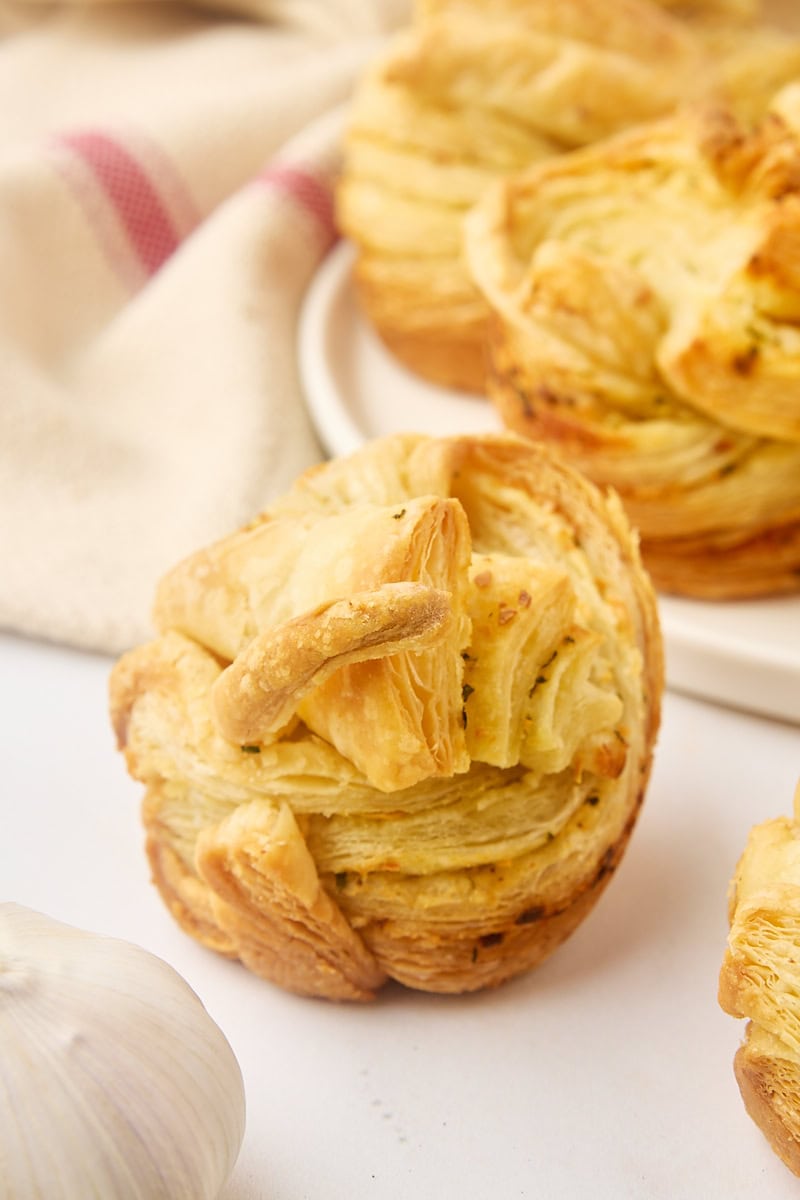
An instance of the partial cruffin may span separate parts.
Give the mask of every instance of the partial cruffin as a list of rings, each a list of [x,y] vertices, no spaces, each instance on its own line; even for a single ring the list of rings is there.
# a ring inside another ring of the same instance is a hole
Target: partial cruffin
[[[654,593],[621,507],[545,450],[511,434],[441,439],[399,434],[312,470],[250,525],[178,564],[160,583],[154,608],[159,637],[120,658],[109,684],[112,722],[131,774],[144,785],[143,818],[153,879],[175,920],[199,941],[293,992],[344,1000],[370,1000],[388,979],[433,992],[463,992],[498,984],[536,965],[571,933],[594,905],[624,852],[646,790],[660,717],[664,662]]]
[[[724,106],[689,110],[495,183],[466,220],[466,243],[471,273],[491,309],[489,394],[507,427],[558,448],[591,480],[616,489],[642,540],[643,556],[657,587],[665,591],[717,600],[800,590],[800,126],[795,122],[798,88],[780,93],[769,115],[755,128],[744,127]]]
[[[344,139],[344,160],[337,192],[337,216],[342,231],[357,248],[353,279],[361,310],[393,355],[418,375],[439,384],[482,395],[485,389],[486,304],[464,268],[462,218],[492,180],[577,148],[596,143],[638,123],[653,120],[709,93],[723,95],[749,116],[760,115],[775,88],[800,74],[800,40],[768,28],[741,4],[692,5],[672,12],[650,0],[534,0],[419,0],[412,24],[394,37],[367,70],[355,92]]]
[[[661,7],[692,19],[721,16],[728,18],[736,18],[748,21],[755,19],[761,15],[761,5],[759,0],[656,0]]]
[[[747,1021],[744,1039],[734,1058],[735,1074],[747,1112],[763,1132],[776,1154],[795,1175],[800,1174],[800,784],[795,794],[794,815],[766,821],[752,828],[729,888],[730,931],[719,980],[719,1002],[725,1012]]]

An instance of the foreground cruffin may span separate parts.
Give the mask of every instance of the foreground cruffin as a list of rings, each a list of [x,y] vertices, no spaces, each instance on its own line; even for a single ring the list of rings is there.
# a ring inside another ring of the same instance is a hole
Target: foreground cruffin
[[[508,427],[559,447],[591,480],[616,489],[641,536],[644,559],[659,589],[712,599],[795,592],[800,586],[800,84],[779,92],[767,116],[755,127],[744,126],[725,106],[700,107],[626,133],[597,146],[536,166],[491,186],[467,218],[465,239],[471,273],[491,309],[489,394]]]
[[[748,1113],[762,1130],[775,1152],[796,1175],[800,1175],[800,784],[795,793],[794,818],[781,817],[758,824],[751,831],[729,889],[730,932],[719,981],[719,1001],[725,1012],[748,1021],[743,1042],[734,1058],[735,1075]]]
[[[492,180],[603,140],[638,123],[653,120],[707,94],[730,97],[748,119],[760,113],[776,87],[800,75],[800,40],[764,25],[756,5],[744,2],[660,5],[641,0],[417,0],[412,22],[380,49],[356,89],[348,115],[337,201],[338,223],[356,251],[354,282],[362,311],[393,354],[422,378],[482,394],[485,388],[486,302],[466,271],[462,250],[462,218]]]
[[[397,434],[314,469],[248,527],[181,562],[160,584],[154,610],[159,637],[120,658],[110,680],[112,721],[131,774],[145,785],[143,814],[153,878],[173,917],[195,938],[293,992],[339,999],[369,1000],[387,979],[436,993],[470,991],[498,983],[535,965],[568,936],[593,906],[624,852],[646,789],[659,722],[663,677],[662,647],[653,591],[621,507],[543,449],[513,435],[442,438]]]

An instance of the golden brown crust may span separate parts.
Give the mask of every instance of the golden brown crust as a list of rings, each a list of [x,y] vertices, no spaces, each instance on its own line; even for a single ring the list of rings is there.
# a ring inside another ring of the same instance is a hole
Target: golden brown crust
[[[568,898],[548,898],[542,877],[532,866],[528,902],[519,895],[514,906],[494,909],[487,904],[485,917],[454,926],[446,918],[439,927],[433,920],[421,929],[419,922],[391,917],[365,925],[361,935],[380,961],[391,962],[391,977],[408,987],[444,993],[461,993],[495,987],[541,964],[571,935],[594,908],[622,858],[644,794],[644,785],[631,811],[627,825],[617,839],[583,875]],[[494,870],[502,888],[502,864]],[[349,911],[346,898],[342,898],[343,911]]]
[[[466,617],[447,621],[434,591],[458,596],[469,552],[467,527],[461,507],[448,498],[414,495],[401,504],[360,504],[319,515],[273,516],[176,566],[160,584],[155,609],[156,624],[187,633],[234,662],[231,672],[216,690],[221,703],[216,712],[232,737],[238,725],[225,706],[225,693],[244,679],[252,696],[283,700],[274,689],[277,679],[252,678],[252,667],[289,670],[297,685],[309,668],[308,646],[301,653],[298,638],[320,639],[329,636],[333,611],[339,654],[349,641],[350,649],[337,665],[329,642],[326,653],[329,666],[317,660],[315,686],[297,698],[296,712],[308,728],[328,740],[360,769],[374,786],[391,790],[430,776],[465,769],[468,764],[462,729],[457,652],[466,637]],[[360,653],[357,645],[364,636],[364,605],[371,609],[375,634],[382,610],[389,635],[399,583],[408,614],[413,607],[419,616],[427,604],[428,634],[409,630],[405,648],[385,646],[381,655]],[[241,713],[239,733],[245,733],[254,708],[251,701]],[[429,590],[427,603],[417,591],[409,606],[409,583]],[[364,721],[374,726],[371,739],[363,738]],[[381,724],[374,723],[374,711],[381,711]],[[277,716],[290,717],[285,705]]]
[[[800,1175],[800,1065],[794,1058],[787,1055],[785,1049],[777,1039],[754,1036],[749,1029],[744,1044],[738,1049],[734,1058],[734,1072],[746,1110],[765,1135],[776,1154],[794,1174]]]
[[[212,829],[204,830],[198,838],[196,856],[198,874],[211,889],[213,910],[221,928],[233,937],[239,958],[250,970],[302,995],[323,995],[330,999],[370,1000],[385,981],[384,973],[320,883],[316,869],[290,808],[286,804],[278,808],[257,801],[239,807],[226,820]]]
[[[800,520],[769,529],[748,536],[740,534],[650,539],[644,546],[648,569],[656,587],[663,591],[710,601],[721,601],[795,594],[800,587],[798,564],[800,560]]]
[[[434,438],[400,434],[312,470],[248,528],[178,564],[160,587],[157,609],[162,635],[122,657],[111,677],[111,716],[130,771],[148,787],[143,812],[154,879],[176,920],[195,937],[291,990],[334,998],[368,999],[387,977],[430,991],[465,991],[498,983],[534,965],[553,950],[591,909],[626,845],[644,794],[660,718],[663,662],[655,599],[621,507],[541,448],[515,436]]]
[[[719,979],[719,1003],[727,1013],[747,1020],[744,1040],[735,1057],[734,1070],[747,1111],[785,1164],[796,1174],[800,1174],[800,922],[800,827],[797,822],[800,792],[797,788],[794,819],[778,818],[753,827],[729,888],[730,933]]]
[[[661,589],[718,599],[800,589],[800,343],[797,330],[796,252],[800,247],[800,138],[778,114],[748,134],[727,111],[711,108],[642,127],[598,146],[536,167],[492,186],[467,219],[467,247],[471,271],[491,307],[489,393],[507,427],[559,447],[590,479],[615,487],[642,539],[644,559]]]
[[[221,927],[213,910],[212,895],[193,870],[183,862],[170,843],[170,830],[160,827],[159,815],[162,786],[148,789],[142,808],[142,819],[146,832],[146,852],[151,870],[151,877],[172,917],[190,935],[218,953],[230,957],[238,957],[236,942]]]

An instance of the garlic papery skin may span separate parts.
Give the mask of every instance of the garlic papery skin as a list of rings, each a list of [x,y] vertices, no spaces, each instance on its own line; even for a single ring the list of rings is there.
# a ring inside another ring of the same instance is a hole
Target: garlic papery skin
[[[241,1069],[227,1040],[187,982],[163,960],[131,943],[78,930],[17,904],[0,903],[0,1200],[213,1200],[232,1172],[245,1132],[245,1096]]]

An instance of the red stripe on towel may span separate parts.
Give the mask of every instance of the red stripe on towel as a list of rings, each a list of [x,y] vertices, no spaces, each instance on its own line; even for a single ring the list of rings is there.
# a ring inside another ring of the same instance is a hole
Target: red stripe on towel
[[[324,182],[307,171],[285,164],[273,163],[258,176],[259,180],[286,194],[313,216],[329,239],[334,240],[338,235],[335,223],[334,202],[330,187]]]
[[[142,266],[149,275],[155,273],[178,247],[181,239],[151,179],[133,155],[118,141],[103,132],[92,130],[63,135],[59,141],[79,156],[90,169],[116,213]]]

